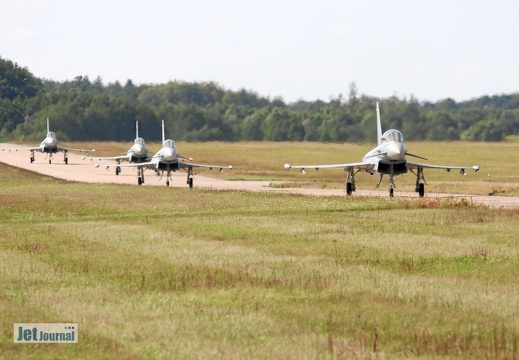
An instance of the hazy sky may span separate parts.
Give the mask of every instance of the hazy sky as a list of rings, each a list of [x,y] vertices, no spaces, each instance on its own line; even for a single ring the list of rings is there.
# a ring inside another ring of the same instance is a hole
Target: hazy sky
[[[355,82],[360,94],[382,97],[413,95],[420,100],[436,100],[451,97],[458,101],[480,96],[519,92],[519,1],[495,0],[491,2],[469,0],[354,0],[260,0],[256,1],[238,0],[142,0],[91,0],[85,1],[63,0],[0,0],[0,56],[29,69],[35,76],[60,81],[86,74],[92,80],[100,76],[105,84],[119,80],[123,85],[129,78],[135,83],[165,83],[171,80],[198,81],[215,81],[225,88],[235,90],[243,88],[255,91],[264,96],[280,96],[287,101],[327,99],[342,94],[347,97],[350,83]]]

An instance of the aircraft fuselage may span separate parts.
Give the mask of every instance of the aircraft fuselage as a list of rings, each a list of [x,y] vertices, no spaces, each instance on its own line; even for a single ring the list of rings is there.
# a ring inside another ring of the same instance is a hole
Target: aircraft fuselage
[[[175,144],[173,140],[168,139],[163,142],[163,147],[153,156],[152,161],[157,161],[155,166],[156,170],[169,171],[176,171],[180,169],[178,155]]]
[[[51,132],[48,132],[46,137],[40,144],[42,153],[48,153],[53,154],[58,152],[58,142],[55,133]]]
[[[407,162],[405,157],[406,151],[402,134],[397,130],[392,129],[385,132],[382,137],[381,142],[378,146],[369,152],[364,156],[363,161],[373,163],[372,169],[372,173],[376,172],[381,174],[392,175],[397,175],[407,173]]]

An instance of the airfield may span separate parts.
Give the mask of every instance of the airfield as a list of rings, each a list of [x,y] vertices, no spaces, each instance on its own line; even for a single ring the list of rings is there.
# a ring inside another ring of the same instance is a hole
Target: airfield
[[[135,169],[123,168],[121,174],[115,176],[115,161],[104,161],[103,164],[114,164],[107,170],[103,167],[96,168],[95,163],[100,161],[88,159],[97,153],[91,153],[83,160],[84,155],[68,151],[69,164],[65,165],[63,161],[63,153],[54,154],[52,164],[48,164],[48,158],[44,154],[36,152],[36,160],[32,165],[29,161],[29,151],[0,151],[0,161],[6,164],[52,177],[69,181],[88,183],[107,184],[127,184],[137,186],[137,177]],[[204,170],[194,176],[194,189],[233,190],[239,190],[257,192],[268,192],[287,193],[314,196],[345,196],[344,189],[296,187],[283,186],[287,184],[282,181],[250,180],[226,180],[212,176],[218,169],[211,170]],[[464,199],[470,204],[479,204],[494,208],[519,208],[519,197],[513,196],[485,196],[481,195],[428,192],[426,187],[425,198],[433,199],[450,198],[459,200]],[[352,196],[369,197],[389,197],[384,181],[379,189],[357,189]],[[173,192],[175,188],[187,188],[185,171],[172,172],[172,180],[170,184]],[[156,174],[148,169],[145,173],[145,186],[165,186],[165,179]],[[397,190],[395,192],[395,197],[406,198],[418,198],[418,193]],[[23,146],[15,144],[0,143],[0,148],[14,148]],[[279,161],[279,172],[282,176],[285,172],[282,167],[284,162]],[[231,172],[240,173],[240,168],[234,168]],[[458,174],[453,174],[453,181],[458,180]],[[475,175],[471,170],[468,176]],[[434,172],[439,170],[428,170],[428,172]],[[411,174],[407,174],[411,178],[415,176]],[[298,170],[292,170],[295,174]],[[301,176],[301,181],[305,180]]]
[[[194,189],[187,188],[185,171],[174,175],[170,188],[152,170],[145,173],[145,184],[138,187],[135,169],[125,169],[116,177],[113,165],[108,171],[70,152],[68,165],[63,164],[63,154],[57,154],[50,165],[44,154],[35,153],[35,163],[29,163],[29,151],[0,152],[0,222],[0,358],[55,358],[316,359],[362,358],[517,358],[519,354],[519,291],[518,286],[517,191],[513,158],[517,144],[489,144],[478,154],[489,169],[499,146],[503,160],[490,169],[494,181],[485,183],[486,173],[431,173],[425,199],[409,191],[414,182],[412,173],[400,177],[394,199],[388,197],[386,184],[372,191],[376,177],[360,175],[357,193],[347,198],[343,192],[344,171],[308,171],[308,176],[281,168],[285,157],[300,162],[311,153],[327,162],[326,153],[365,153],[363,146],[326,144],[180,144],[180,151],[202,163],[233,164],[233,171],[204,170],[195,174]],[[13,343],[13,322],[66,322],[79,324],[79,343],[74,345]],[[434,159],[444,163],[453,157],[465,164],[456,151],[473,154],[464,147],[476,144],[444,144]],[[92,145],[100,157],[124,152],[129,144],[105,143]],[[479,196],[495,189],[512,196]],[[419,154],[431,154],[429,150],[413,143]],[[477,196],[462,193],[470,188]]]

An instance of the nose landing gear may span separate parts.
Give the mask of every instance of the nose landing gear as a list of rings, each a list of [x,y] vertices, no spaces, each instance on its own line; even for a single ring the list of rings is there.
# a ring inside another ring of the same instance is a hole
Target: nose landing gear
[[[394,195],[394,190],[395,186],[394,181],[394,175],[390,175],[389,184],[389,197],[391,197],[391,199]]]

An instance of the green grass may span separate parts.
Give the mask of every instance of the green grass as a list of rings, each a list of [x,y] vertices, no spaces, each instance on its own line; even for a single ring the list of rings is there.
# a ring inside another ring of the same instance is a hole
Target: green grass
[[[495,210],[444,199],[433,202],[426,199],[315,197],[280,194],[67,183],[0,164],[0,357],[8,359],[100,358],[263,359],[408,358],[519,358],[519,240],[517,236],[518,210]],[[37,345],[12,343],[14,322],[79,322],[79,343],[75,345]]]

